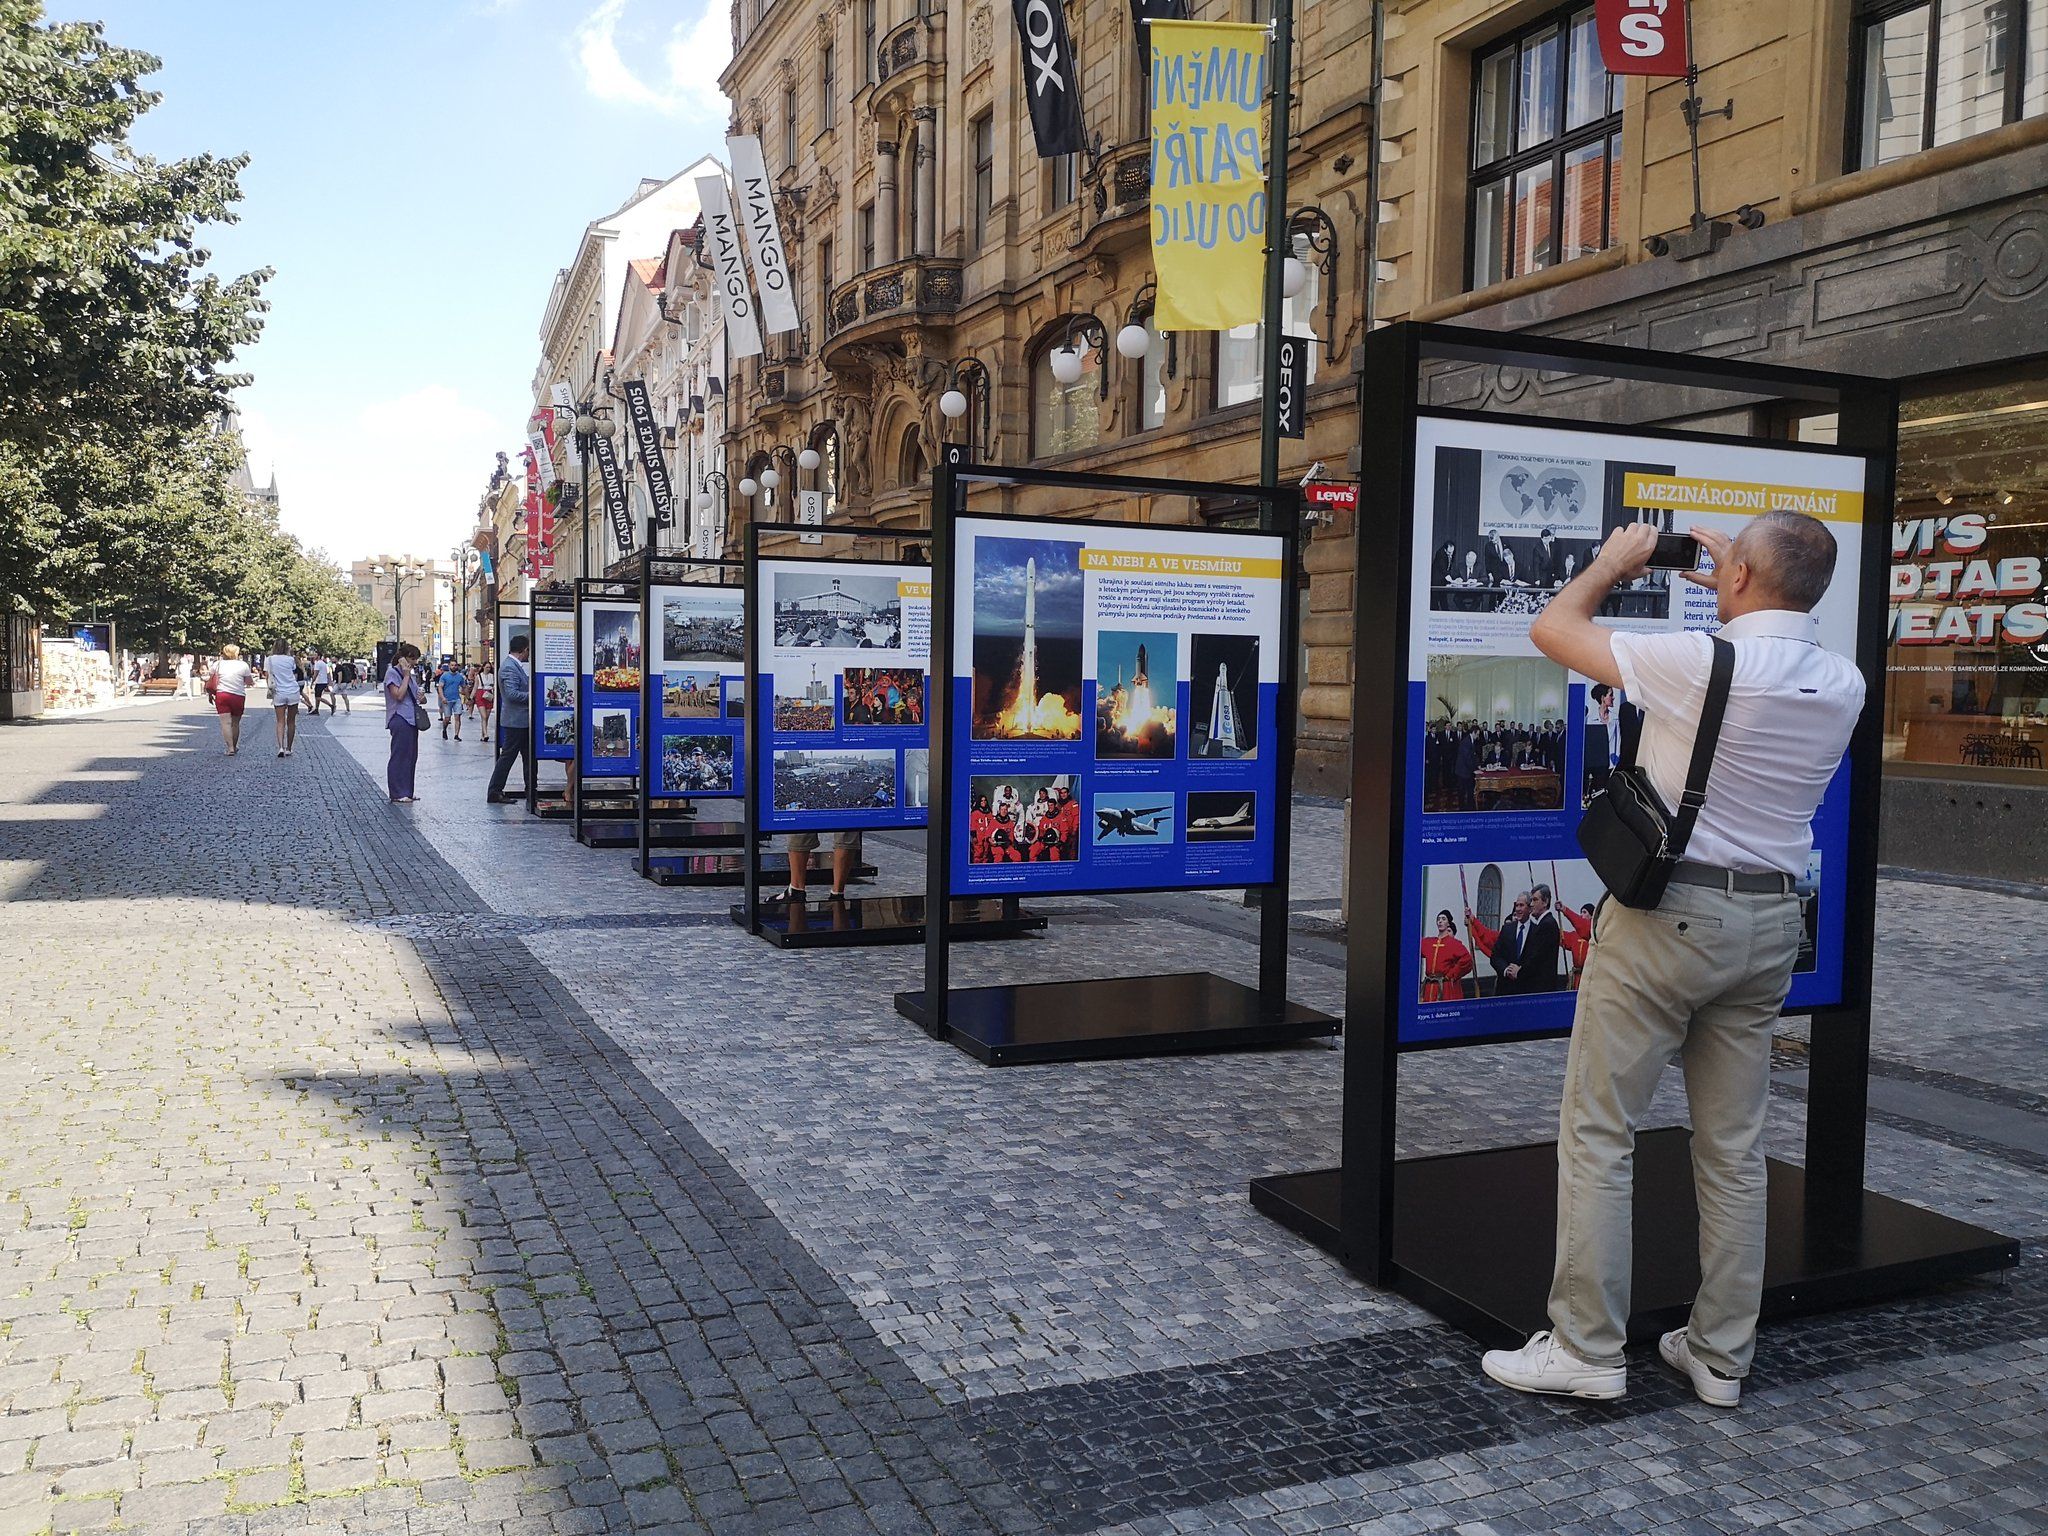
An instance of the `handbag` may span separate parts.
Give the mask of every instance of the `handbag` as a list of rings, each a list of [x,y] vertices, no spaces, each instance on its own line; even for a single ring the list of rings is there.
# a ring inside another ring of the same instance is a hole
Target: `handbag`
[[[1714,636],[1712,666],[1686,782],[1676,814],[1666,808],[1644,769],[1636,763],[1641,727],[1641,711],[1628,707],[1621,721],[1621,756],[1604,791],[1594,797],[1582,817],[1577,833],[1581,851],[1615,900],[1637,910],[1653,910],[1661,903],[1674,869],[1683,856],[1706,796],[1706,788],[1732,682],[1734,651],[1731,642]]]

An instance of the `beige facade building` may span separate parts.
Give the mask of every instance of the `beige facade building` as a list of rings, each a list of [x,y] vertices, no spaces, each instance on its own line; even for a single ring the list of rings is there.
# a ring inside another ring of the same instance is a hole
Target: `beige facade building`
[[[351,565],[349,579],[359,596],[376,608],[391,638],[414,643],[430,658],[452,648],[455,642],[458,568],[450,558],[433,559],[404,554],[360,558]]]
[[[2048,0],[1701,0],[1692,7],[1699,70],[1698,214],[1683,80],[1607,77],[1587,0],[1315,0],[1298,8],[1289,231],[1312,273],[1288,323],[1318,338],[1307,440],[1284,445],[1289,479],[1314,459],[1363,478],[1354,351],[1370,326],[1409,317],[1897,378],[1903,389],[1899,519],[1981,515],[1993,558],[2048,562],[2048,556]],[[929,466],[944,435],[966,436],[981,459],[1225,482],[1254,478],[1259,394],[1257,334],[1156,336],[1142,361],[1124,362],[1106,342],[1151,306],[1144,82],[1129,7],[1067,5],[1091,149],[1070,165],[1035,157],[1010,9],[987,0],[739,0],[727,86],[739,130],[761,135],[788,237],[804,326],[733,369],[727,452],[733,480],[774,463],[784,486],[729,514],[784,520],[793,485],[823,488],[833,515],[911,526],[924,520]],[[1992,636],[1896,648],[1887,716],[1887,859],[2000,873],[2048,836],[2048,645]],[[1319,528],[1306,553],[1300,781],[1340,792],[1346,782],[1354,528]],[[1573,381],[1460,367],[1433,382],[1437,404],[1539,413],[1589,410],[1617,421],[1706,419],[1721,430],[1826,440],[1828,420],[1572,388]],[[1081,385],[1057,385],[1047,354],[1070,337],[1087,345]],[[1197,0],[1196,17],[1265,20],[1265,0]],[[1181,501],[1137,514],[1228,521],[1242,510]],[[936,400],[954,382],[971,398],[968,419],[949,433]],[[806,445],[824,456],[815,474],[794,464]]]

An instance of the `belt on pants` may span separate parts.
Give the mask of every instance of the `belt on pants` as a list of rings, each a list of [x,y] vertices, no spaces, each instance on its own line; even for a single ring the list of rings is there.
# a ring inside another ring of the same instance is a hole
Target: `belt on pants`
[[[1669,878],[1674,883],[1722,889],[1730,894],[1768,894],[1791,895],[1794,891],[1793,876],[1780,872],[1740,872],[1682,859],[1673,868]]]

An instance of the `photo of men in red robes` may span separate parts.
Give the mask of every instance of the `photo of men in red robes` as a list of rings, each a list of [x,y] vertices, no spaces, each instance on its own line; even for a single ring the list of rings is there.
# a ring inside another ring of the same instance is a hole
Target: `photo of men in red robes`
[[[1436,913],[1436,933],[1422,940],[1422,977],[1421,1000],[1425,1004],[1466,999],[1464,978],[1472,974],[1474,963],[1470,949],[1460,940],[1455,919],[1447,908]]]

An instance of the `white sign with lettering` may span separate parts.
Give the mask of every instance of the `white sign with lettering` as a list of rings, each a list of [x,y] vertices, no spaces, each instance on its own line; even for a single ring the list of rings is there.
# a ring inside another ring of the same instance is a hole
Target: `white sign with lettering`
[[[793,286],[773,198],[773,186],[766,171],[759,137],[741,136],[727,139],[738,202],[738,217],[745,227],[763,319],[768,333],[777,334],[797,330],[800,322],[794,299]]]
[[[760,355],[763,349],[757,316],[748,281],[737,226],[723,176],[698,178],[696,182],[703,214],[706,241],[726,320],[725,335],[728,357],[737,358]]]

